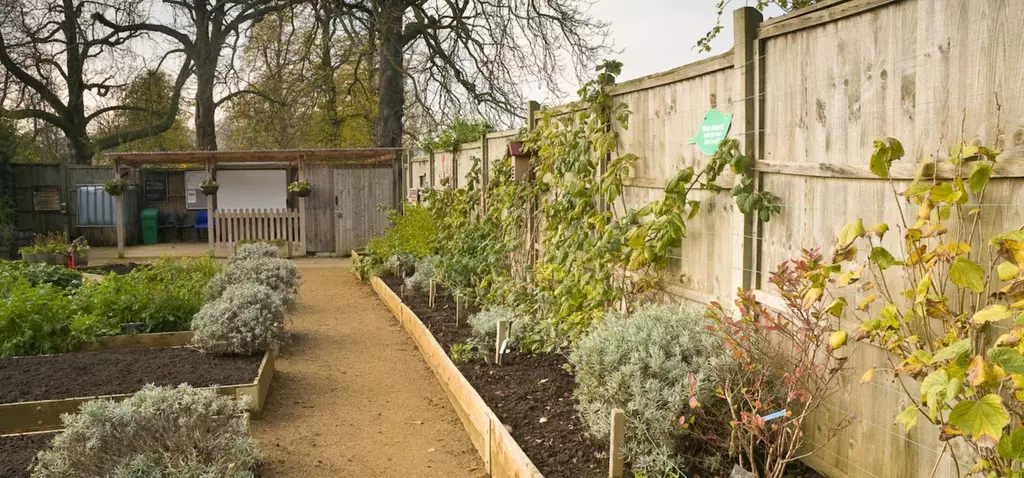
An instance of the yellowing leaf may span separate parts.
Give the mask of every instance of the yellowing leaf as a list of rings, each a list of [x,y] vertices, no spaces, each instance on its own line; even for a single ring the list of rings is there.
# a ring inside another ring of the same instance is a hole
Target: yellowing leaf
[[[829,304],[826,308],[827,312],[834,317],[839,318],[841,315],[847,304],[846,298],[840,297]]]
[[[1004,281],[1008,281],[1014,278],[1018,275],[1020,271],[1019,267],[1012,263],[1007,261],[1004,261],[998,266],[997,271],[1000,280]]]
[[[819,287],[814,287],[805,292],[803,304],[805,310],[809,310],[823,295],[823,289]]]
[[[958,359],[971,351],[972,344],[970,339],[964,339],[944,347],[936,351],[935,355],[931,359],[929,363],[934,364],[940,363],[952,359]]]
[[[856,222],[850,223],[844,226],[837,237],[837,250],[842,249],[853,243],[856,239],[864,236],[865,230],[862,219],[858,219]]]
[[[875,293],[870,293],[861,299],[858,304],[858,309],[863,311],[866,310],[869,305],[874,302],[877,296]]]
[[[1007,319],[1012,317],[1013,315],[1006,306],[999,304],[994,304],[988,306],[974,314],[972,317],[972,322],[980,325]]]
[[[918,423],[918,410],[916,406],[911,405],[906,408],[896,416],[894,422],[902,424],[905,426],[905,431],[908,432]]]
[[[918,284],[915,290],[915,294],[914,296],[916,304],[924,301],[931,286],[932,280],[931,272],[927,272]]]
[[[867,235],[874,236],[880,239],[882,239],[887,231],[890,229],[887,223],[881,223],[874,226],[867,231]]]
[[[977,387],[989,380],[988,366],[981,355],[976,355],[971,361],[967,371],[967,375],[968,383],[973,387]]]
[[[984,272],[980,266],[964,256],[959,256],[954,261],[949,270],[950,280],[955,284],[978,293],[984,292],[984,280],[983,276]]]
[[[861,384],[865,384],[870,382],[873,380],[874,376],[874,369],[872,368],[873,369],[868,369],[862,376],[860,382]]]
[[[1009,417],[1003,406],[1001,396],[994,394],[988,394],[977,400],[963,400],[956,405],[949,415],[948,419],[949,423],[958,429],[970,435],[971,439],[983,447],[994,447],[1003,435],[1003,429],[1009,422]]]
[[[842,347],[846,343],[847,339],[847,332],[844,330],[838,330],[830,334],[829,340],[829,344],[832,350],[836,350]]]

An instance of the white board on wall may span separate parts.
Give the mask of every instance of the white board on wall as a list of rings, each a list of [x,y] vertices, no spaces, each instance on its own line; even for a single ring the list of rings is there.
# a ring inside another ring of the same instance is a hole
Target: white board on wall
[[[217,195],[217,210],[236,209],[285,209],[287,205],[287,170],[218,170],[217,175],[217,181],[220,185]]]

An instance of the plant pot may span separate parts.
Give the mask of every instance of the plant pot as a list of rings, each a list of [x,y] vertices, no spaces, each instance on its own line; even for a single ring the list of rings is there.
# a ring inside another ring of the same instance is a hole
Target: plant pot
[[[520,141],[513,141],[508,143],[508,150],[510,155],[514,157],[521,157],[528,156],[528,153],[525,152],[523,148],[524,144]]]
[[[47,264],[54,265],[63,266],[67,266],[69,262],[69,254],[64,252],[56,252],[48,255]]]
[[[74,261],[76,268],[81,267],[88,266],[89,252],[88,250],[76,250],[74,254]]]
[[[302,198],[304,198],[310,196],[312,192],[311,188],[310,190],[300,190],[295,192],[296,196]]]
[[[201,186],[200,189],[204,195],[210,196],[214,195],[218,192],[219,188],[219,183],[214,185],[209,185]]]
[[[26,262],[33,264],[45,263],[47,254],[41,253],[23,253],[23,257]]]

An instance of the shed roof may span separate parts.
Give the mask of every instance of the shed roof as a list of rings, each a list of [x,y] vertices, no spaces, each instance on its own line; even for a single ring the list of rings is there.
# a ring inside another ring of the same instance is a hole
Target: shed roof
[[[392,161],[403,148],[347,148],[343,149],[270,150],[244,151],[192,151],[170,152],[134,152],[114,153],[109,155],[115,162],[130,166],[140,166],[150,164],[204,164],[208,161],[215,163],[288,163],[297,162],[301,159],[305,163],[343,162],[356,163],[372,163]]]

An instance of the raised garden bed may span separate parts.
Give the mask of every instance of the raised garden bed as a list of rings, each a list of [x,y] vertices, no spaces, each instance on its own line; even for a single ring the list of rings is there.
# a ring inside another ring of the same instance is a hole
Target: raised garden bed
[[[115,349],[142,349],[186,346],[190,343],[193,336],[193,331],[150,333],[133,335],[101,336],[97,342],[83,345],[80,351],[95,351]]]
[[[0,433],[16,433],[59,429],[61,425],[60,414],[76,412],[82,402],[101,397],[120,399],[128,396],[150,383],[162,386],[174,386],[185,382],[197,387],[210,387],[225,395],[246,396],[251,410],[258,412],[262,409],[274,370],[272,354],[245,356],[221,356],[205,354],[186,347],[148,349],[115,349],[67,354],[8,358],[0,360],[0,408]]]
[[[113,263],[101,265],[81,267],[77,268],[78,271],[91,274],[100,274],[104,275],[110,273],[114,273],[120,275],[128,274],[135,269],[141,266],[141,264],[133,262],[128,262],[126,263]]]
[[[575,409],[575,400],[571,397],[575,379],[562,367],[566,362],[563,356],[551,354],[530,355],[510,353],[502,366],[488,366],[481,360],[455,365],[448,359],[447,352],[452,344],[464,342],[472,334],[468,326],[455,327],[455,304],[439,294],[433,311],[428,307],[426,297],[409,294],[404,303],[392,290],[400,290],[400,280],[375,278],[371,281],[378,294],[411,334],[444,388],[475,444],[492,476],[531,476],[595,478],[608,476],[607,445],[586,437]],[[480,422],[489,419],[498,423],[501,430],[510,432],[509,440],[501,445],[512,449],[508,454],[523,453],[518,462],[498,461],[492,455],[506,453],[495,449],[495,443],[478,443]],[[484,409],[475,417],[471,414],[478,408]]]
[[[37,454],[49,445],[55,434],[51,432],[38,432],[0,436],[0,477],[7,478],[30,478],[29,467]]]

